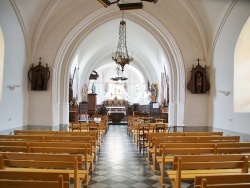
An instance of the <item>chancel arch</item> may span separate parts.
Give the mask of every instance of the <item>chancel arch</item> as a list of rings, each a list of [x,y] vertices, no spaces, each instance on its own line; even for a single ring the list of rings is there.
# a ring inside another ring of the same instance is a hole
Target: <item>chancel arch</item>
[[[169,105],[170,115],[169,121],[170,125],[182,125],[184,121],[185,86],[185,72],[182,57],[178,46],[170,32],[154,18],[149,14],[145,12],[134,11],[133,13],[128,13],[125,18],[144,30],[158,43],[157,54],[155,61],[151,61],[146,58],[140,58],[134,63],[135,67],[144,69],[143,74],[149,77],[152,82],[157,81],[160,77],[160,72],[157,79],[155,72],[161,69],[162,65],[159,61],[160,57],[165,59],[164,64],[166,68],[170,83],[170,101]],[[68,90],[70,70],[71,64],[81,45],[89,46],[88,45],[85,40],[91,32],[98,28],[103,26],[112,19],[116,21],[117,29],[120,18],[120,14],[117,14],[112,8],[104,10],[100,9],[88,16],[73,29],[64,40],[57,53],[54,67],[59,68],[53,75],[52,88],[57,88],[52,91],[55,114],[57,110],[60,111],[59,124],[67,124],[68,120],[64,117],[68,112]],[[81,81],[88,77],[93,70],[110,61],[112,52],[116,49],[118,37],[113,37],[116,39],[110,43],[106,49],[99,49],[99,46],[96,46],[97,50],[96,52],[104,51],[109,52],[101,54],[99,53],[95,54],[94,59],[90,57],[91,58],[83,60],[88,65],[82,67],[79,63],[80,74],[83,74]],[[136,44],[132,42],[128,42],[128,49],[136,53],[138,50],[140,44]],[[148,55],[144,51],[145,56]],[[133,54],[135,58],[137,55]],[[115,36],[114,31],[113,34]]]

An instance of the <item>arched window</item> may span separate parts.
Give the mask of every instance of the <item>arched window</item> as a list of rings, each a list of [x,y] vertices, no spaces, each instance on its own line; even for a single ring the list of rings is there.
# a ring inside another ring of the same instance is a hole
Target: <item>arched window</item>
[[[0,107],[2,103],[2,96],[3,80],[3,74],[4,58],[4,40],[2,30],[0,25]]]
[[[240,34],[235,48],[234,59],[234,111],[237,112],[250,112],[250,83],[249,85],[250,77],[250,17],[249,17],[244,26]]]

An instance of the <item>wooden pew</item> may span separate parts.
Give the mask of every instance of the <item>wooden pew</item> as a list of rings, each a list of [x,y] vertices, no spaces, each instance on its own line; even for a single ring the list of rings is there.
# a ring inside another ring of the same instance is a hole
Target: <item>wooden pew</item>
[[[147,139],[149,142],[149,147],[151,147],[152,142],[154,138],[161,137],[178,136],[222,136],[223,134],[223,132],[155,132],[147,134]]]
[[[88,128],[86,129],[89,131],[59,131],[41,130],[14,130],[14,135],[18,135],[22,136],[31,135],[47,136],[51,135],[58,136],[88,136],[95,137],[96,141],[96,145],[99,149],[100,152],[100,149],[101,143],[100,143],[103,139],[103,134],[105,134],[104,127],[103,129],[103,124],[100,124],[100,129],[97,130],[99,131],[90,131],[89,128],[89,123],[82,123],[85,127],[87,125]],[[1,136],[0,134],[0,138],[1,140]],[[80,122],[75,122],[78,123]],[[80,129],[82,129],[81,127]]]
[[[82,161],[84,165],[86,170],[88,170],[92,173],[94,170],[94,157],[93,155],[92,144],[90,140],[89,143],[76,143],[68,142],[70,143],[60,142],[32,142],[27,144],[28,153],[43,153],[48,154],[52,153],[57,154],[78,154],[82,156]],[[90,163],[90,167],[89,165]]]
[[[152,140],[151,147],[155,147],[156,144],[157,146],[161,143],[209,143],[226,142],[224,143],[231,142],[239,142],[240,138],[240,136],[201,136],[198,135],[194,136],[173,136],[157,137],[153,137]],[[153,150],[148,150],[151,151],[155,151]]]
[[[156,145],[154,153],[152,155],[152,165],[150,165],[150,166],[155,173],[157,172],[156,168],[157,164],[161,164],[163,159],[165,162],[166,163],[173,163],[174,155],[192,155],[197,154],[195,155],[208,154],[214,154],[216,150],[216,147],[214,143],[169,143],[167,144],[155,143],[159,146],[157,147]],[[163,156],[164,154],[164,158]]]
[[[208,175],[196,176],[195,179],[194,184],[194,188],[249,188],[250,186],[250,174],[238,174],[238,173],[236,174],[217,175]]]
[[[166,132],[152,132],[154,133],[149,133],[146,135],[148,142],[148,155],[147,159],[149,163],[150,159],[150,157],[152,152],[154,152],[153,138],[154,139],[158,137],[163,138],[161,137],[178,136],[222,136],[223,134],[223,132],[170,132],[172,133]]]
[[[81,131],[81,122],[69,122],[69,130],[74,131]]]
[[[162,163],[163,158],[162,155],[155,155],[155,153],[158,154],[156,153],[162,154],[163,146],[165,150],[165,163],[172,163],[173,161],[173,156],[183,154],[181,155],[194,154],[225,154],[249,154],[250,152],[250,142],[220,142],[214,143],[216,142],[212,142],[210,143],[166,143],[168,144],[160,143],[156,143],[159,147],[155,148],[155,150],[152,156],[153,161],[151,166],[152,170],[156,173],[157,172],[156,167],[158,163]]]
[[[96,131],[80,132],[64,131],[59,131],[43,130],[14,130],[14,135],[55,135],[60,136],[58,135],[65,136],[69,135],[74,136],[96,136],[97,138],[97,133]]]
[[[161,150],[159,152],[161,155],[155,157],[154,155],[153,160],[153,164],[151,167],[156,173],[156,164],[161,164],[163,159],[163,147],[164,149],[165,159],[165,163],[173,163],[174,155],[201,155],[208,154],[212,155],[221,154],[250,154],[250,142],[244,143],[223,143],[217,142],[219,143],[191,143],[193,144],[187,143],[171,143],[164,145],[166,144],[160,144],[159,150]]]
[[[250,155],[231,154],[223,155],[175,155],[172,169],[165,170],[165,164],[164,159],[161,165],[161,175],[159,178],[162,187],[165,187],[165,178],[164,174],[167,173],[169,178],[171,181],[173,188],[181,188],[181,180],[194,180],[196,176],[207,174],[216,175],[224,174],[241,173],[248,173],[248,168],[250,167],[249,160]]]
[[[0,141],[0,152],[17,152],[30,153],[57,154],[77,154],[82,155],[82,161],[83,163],[90,172],[93,172],[94,168],[94,156],[92,149],[92,144],[91,139],[88,143],[66,142],[39,142],[19,141]]]
[[[69,174],[70,179],[74,179],[74,188],[81,188],[82,182],[84,180],[84,187],[87,187],[89,182],[90,178],[86,169],[82,169],[82,155],[71,155],[67,154],[63,155],[55,154],[47,154],[37,153],[33,154],[29,153],[13,153],[5,152],[7,153],[0,152],[0,169],[6,172],[12,171],[27,172],[40,172],[65,173]]]
[[[24,135],[0,135],[0,142],[3,141],[16,141],[41,142],[79,142],[88,143],[90,139],[92,140],[93,150],[92,150],[94,154],[94,161],[97,161],[97,152],[96,147],[100,147],[97,140],[95,139],[98,139],[98,134],[97,136],[96,132],[89,132],[86,134],[81,135],[83,136],[75,135],[66,135],[63,133],[59,135],[57,134],[47,134],[42,132],[44,131],[39,131],[39,134],[35,134],[33,135],[29,133],[30,134]]]
[[[1,140],[4,141],[9,141],[7,140],[11,141],[9,140],[18,141],[18,140],[21,141],[27,140],[32,141],[44,141],[44,137],[43,136],[29,135],[0,135],[0,142]]]
[[[147,134],[147,138],[150,143],[152,143],[152,139],[155,137],[159,137],[174,136],[222,136],[223,134],[223,132],[164,132],[166,133],[158,132],[153,132],[155,133],[151,133]]]
[[[163,137],[153,137],[152,143],[151,146],[153,148],[148,148],[148,153],[147,160],[150,164],[151,163],[150,158],[152,155],[153,169],[155,172],[156,170],[155,169],[156,161],[156,157],[159,152],[159,148],[160,144],[166,144],[164,145],[171,143],[216,143],[220,142],[223,143],[230,142],[234,142],[238,143],[240,139],[240,136],[167,136]]]
[[[69,174],[65,173],[58,173],[38,172],[26,172],[12,171],[0,170],[0,187],[5,188],[56,188],[70,188],[70,181]]]
[[[144,129],[147,129],[148,130],[147,133],[154,132],[155,130],[155,123],[135,123],[133,126],[133,136],[134,142],[135,142],[137,147],[139,147],[139,140],[141,135],[145,133],[142,133],[143,128]],[[145,135],[145,140],[146,138],[146,133]]]

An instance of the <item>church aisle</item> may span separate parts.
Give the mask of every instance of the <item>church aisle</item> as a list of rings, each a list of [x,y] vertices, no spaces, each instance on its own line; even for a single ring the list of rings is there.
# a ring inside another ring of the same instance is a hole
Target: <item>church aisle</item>
[[[104,141],[102,144],[101,149],[95,170],[89,183],[89,188],[104,188],[108,187],[121,188],[160,188],[161,186],[158,180],[158,176],[154,174],[147,162],[145,157],[140,154],[133,143],[132,138],[127,135],[126,129],[126,125],[110,125],[109,131],[105,136]],[[190,184],[185,184],[182,185],[183,188],[187,188],[191,187]],[[172,187],[169,183],[166,187]]]
[[[133,143],[132,138],[127,135],[126,130],[126,125],[110,125],[108,132],[105,136],[104,141],[102,144],[101,149],[97,163],[93,175],[89,184],[89,188],[94,188],[115,187],[124,188],[133,187],[135,188],[160,187],[160,184],[158,180],[158,176],[153,173],[153,172],[147,163],[145,157],[141,156]]]

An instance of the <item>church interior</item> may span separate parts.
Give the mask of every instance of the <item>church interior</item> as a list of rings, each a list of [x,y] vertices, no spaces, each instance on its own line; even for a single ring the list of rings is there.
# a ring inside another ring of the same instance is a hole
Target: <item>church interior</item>
[[[10,173],[8,177],[18,177],[11,163],[12,158],[19,158],[29,168],[37,170],[24,171],[17,166],[27,177],[36,176],[27,173],[47,173],[30,166],[28,161],[42,154],[48,160],[56,160],[54,153],[61,155],[61,160],[74,161],[74,169],[67,173],[63,170],[47,171],[48,179],[56,176],[54,184],[50,181],[52,187],[63,181],[61,186],[78,188],[83,187],[99,188],[106,187],[150,187],[197,188],[209,183],[210,177],[201,177],[196,174],[191,177],[177,177],[180,161],[179,155],[187,154],[182,159],[183,165],[188,155],[199,156],[201,151],[225,156],[225,162],[235,154],[248,156],[250,152],[250,86],[248,80],[250,76],[250,1],[245,0],[92,0],[1,0],[0,4],[0,187],[6,185],[10,188],[12,184],[4,173]],[[249,166],[233,171],[235,178],[221,177],[220,180],[231,179],[233,185],[233,179],[241,179],[241,183],[245,181],[243,175],[249,175],[248,170]],[[162,140],[155,135],[160,133],[166,137],[176,137]],[[48,180],[40,180],[42,186],[49,186]],[[54,168],[62,163],[40,168]],[[81,150],[82,155],[80,158],[75,154]],[[219,171],[210,160],[210,166]],[[171,147],[171,160],[167,152]],[[23,187],[38,187],[32,184]],[[66,156],[61,153],[73,152]],[[246,166],[247,157],[243,156]],[[58,148],[52,153],[52,148]],[[250,182],[244,182],[250,186]]]

